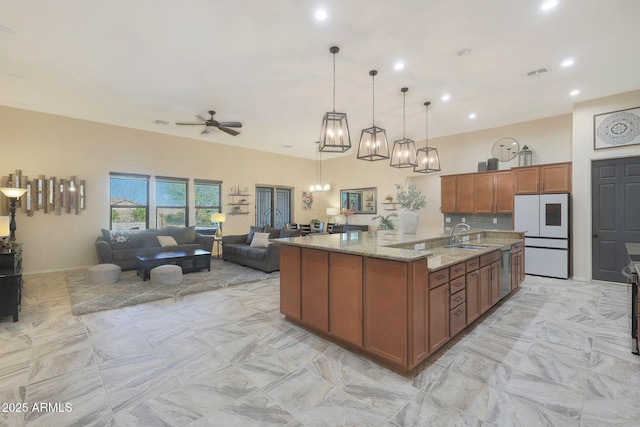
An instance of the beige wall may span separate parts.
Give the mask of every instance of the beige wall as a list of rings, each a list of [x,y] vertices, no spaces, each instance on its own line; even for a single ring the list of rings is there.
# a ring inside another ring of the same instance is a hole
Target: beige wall
[[[596,160],[619,158],[633,156],[640,156],[640,145],[635,145],[596,150],[594,150],[593,129],[593,115],[600,114],[640,106],[640,90],[594,100],[574,105],[573,124],[573,195],[573,247],[574,277],[578,278],[591,279],[592,275],[591,249],[592,241],[591,204],[591,161]]]
[[[24,264],[26,273],[47,271],[92,265],[97,262],[94,245],[101,228],[109,228],[109,172],[119,172],[191,178],[190,190],[193,195],[193,179],[223,180],[223,194],[232,186],[249,187],[251,195],[255,195],[255,184],[294,186],[294,215],[299,222],[308,222],[314,212],[301,210],[300,194],[315,178],[315,161],[182,138],[5,107],[0,107],[0,143],[2,150],[0,161],[0,175],[5,176],[19,168],[28,177],[43,175],[64,178],[74,175],[87,181],[86,210],[79,215],[67,214],[56,215],[37,212],[30,217],[22,213],[17,213],[17,237],[24,245]],[[244,234],[254,220],[253,207],[250,215],[228,216],[224,228],[225,234]],[[223,197],[223,203],[228,203],[228,197]],[[191,209],[192,224],[195,212]],[[193,196],[189,200],[193,207]]]

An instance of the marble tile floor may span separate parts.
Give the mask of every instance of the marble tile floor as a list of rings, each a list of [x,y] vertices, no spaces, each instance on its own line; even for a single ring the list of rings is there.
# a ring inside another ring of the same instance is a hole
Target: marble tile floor
[[[0,319],[0,426],[13,426],[300,426],[640,426],[640,357],[630,354],[629,322],[630,292],[626,286],[603,283],[528,277],[518,292],[487,313],[430,358],[413,378],[403,377],[286,322],[279,312],[279,278],[188,296],[180,301],[167,300],[76,317],[71,315],[66,272],[26,276],[23,310],[16,324],[8,317]]]

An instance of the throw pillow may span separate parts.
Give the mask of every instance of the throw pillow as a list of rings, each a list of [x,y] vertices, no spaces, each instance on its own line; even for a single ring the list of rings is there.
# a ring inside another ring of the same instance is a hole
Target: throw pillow
[[[257,227],[259,226],[250,226],[250,228],[249,232],[247,236],[246,244],[249,245],[251,244],[253,239],[254,233],[259,232],[263,232],[264,228],[263,226]]]
[[[265,248],[268,246],[269,242],[269,233],[265,233],[255,232],[252,241],[250,245],[252,247],[261,248]]]
[[[302,230],[298,229],[288,229],[282,228],[279,235],[280,238],[297,237],[302,235]]]
[[[270,239],[277,238],[280,236],[280,229],[278,228],[272,228],[268,226],[266,226],[264,230],[264,232],[268,232],[270,237],[269,236]]]
[[[178,244],[189,244],[195,242],[196,233],[195,226],[187,227],[182,227],[168,226],[167,229],[167,234],[171,236],[175,239]]]
[[[177,246],[177,243],[175,239],[171,236],[157,236],[157,239],[161,247],[176,246]]]

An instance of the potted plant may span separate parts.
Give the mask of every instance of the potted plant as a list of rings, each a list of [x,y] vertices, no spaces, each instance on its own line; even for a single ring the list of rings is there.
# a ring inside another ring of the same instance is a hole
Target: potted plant
[[[399,215],[398,214],[394,212],[386,216],[380,215],[373,217],[372,220],[374,220],[379,219],[380,221],[377,229],[380,230],[394,230],[395,228],[393,223],[391,219],[392,217],[396,217]]]
[[[402,211],[399,216],[399,221],[400,229],[403,234],[415,234],[417,231],[419,217],[417,211],[425,207],[426,205],[426,199],[413,183],[408,183],[406,187],[396,183],[396,200]]]

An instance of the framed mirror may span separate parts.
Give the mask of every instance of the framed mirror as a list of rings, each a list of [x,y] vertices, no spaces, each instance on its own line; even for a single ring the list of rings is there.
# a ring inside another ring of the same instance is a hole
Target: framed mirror
[[[369,188],[349,189],[340,190],[340,201],[341,211],[349,208],[354,209],[357,214],[377,214],[376,206],[377,208],[376,187]]]

